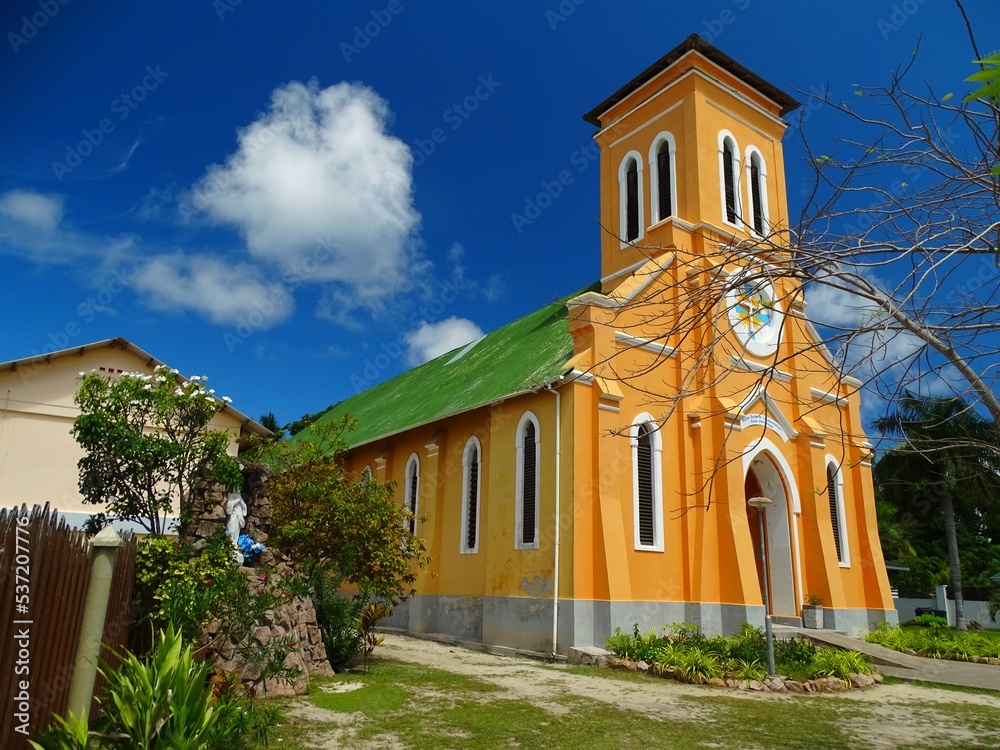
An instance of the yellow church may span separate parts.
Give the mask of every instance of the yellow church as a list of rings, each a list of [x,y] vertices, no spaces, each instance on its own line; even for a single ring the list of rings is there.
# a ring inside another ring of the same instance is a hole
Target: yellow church
[[[710,634],[735,632],[743,621],[763,625],[765,597],[775,622],[799,623],[808,596],[820,597],[826,627],[853,634],[896,616],[877,533],[870,465],[871,447],[863,436],[857,381],[838,374],[804,312],[803,292],[778,271],[789,262],[780,245],[788,219],[781,138],[797,102],[697,36],[690,37],[586,114],[600,149],[601,281],[336,405],[324,418],[350,413],[361,425],[350,438],[349,469],[382,482],[396,481],[398,499],[413,511],[433,562],[417,583],[417,593],[394,611],[389,626],[545,653],[565,653],[573,646],[601,645],[616,627],[648,629],[688,621]],[[757,511],[748,498],[770,499],[763,516],[766,562],[762,562]],[[708,292],[722,283],[726,293],[716,299]]]

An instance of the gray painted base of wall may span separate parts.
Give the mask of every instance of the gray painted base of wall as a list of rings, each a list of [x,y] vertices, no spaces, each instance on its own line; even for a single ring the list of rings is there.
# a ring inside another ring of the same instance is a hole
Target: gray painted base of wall
[[[383,622],[386,626],[422,634],[440,634],[487,644],[545,653],[553,652],[552,600],[548,598],[476,597],[417,595],[395,609],[392,616]],[[557,654],[567,654],[570,647],[604,646],[606,638],[617,628],[630,633],[636,623],[643,632],[653,629],[659,634],[665,625],[688,622],[697,626],[707,635],[730,634],[738,631],[744,621],[761,628],[764,624],[763,606],[689,602],[616,602],[585,600],[561,600],[559,605]],[[824,609],[825,627],[854,635],[867,630],[881,620],[896,621],[896,611],[857,609]]]
[[[837,631],[857,638],[872,629],[880,622],[887,622],[892,625],[898,625],[898,613],[894,610],[856,609],[842,609],[824,608],[824,628]]]

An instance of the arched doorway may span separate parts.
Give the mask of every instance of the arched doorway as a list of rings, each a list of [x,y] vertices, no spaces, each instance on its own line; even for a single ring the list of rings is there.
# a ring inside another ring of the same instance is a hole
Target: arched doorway
[[[757,496],[768,497],[772,502],[765,510],[765,542],[770,581],[769,602],[772,615],[797,617],[798,611],[793,563],[788,494],[779,469],[765,451],[754,456],[748,468],[745,480],[745,499]],[[756,509],[746,503],[748,525],[754,545],[754,558],[756,562],[759,580],[763,582],[760,554],[759,523]]]

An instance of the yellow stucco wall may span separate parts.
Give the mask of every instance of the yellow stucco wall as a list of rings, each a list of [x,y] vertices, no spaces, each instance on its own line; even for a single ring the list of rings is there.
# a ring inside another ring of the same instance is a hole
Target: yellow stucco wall
[[[130,350],[109,346],[52,358],[49,362],[29,362],[14,369],[0,370],[0,499],[5,507],[49,503],[61,512],[93,514],[102,508],[84,504],[78,490],[77,463],[84,453],[69,432],[79,412],[73,401],[78,385],[79,373],[97,370],[153,373],[153,366]],[[229,449],[231,456],[237,454],[241,422],[230,412],[222,411],[210,423],[210,429],[228,430],[231,434]]]
[[[575,371],[557,388],[561,395],[560,598],[606,602],[698,602],[760,606],[755,522],[748,520],[745,482],[754,460],[780,506],[768,511],[768,538],[773,539],[772,612],[798,616],[806,593],[818,594],[830,608],[891,612],[893,605],[877,536],[867,443],[861,426],[858,383],[838,381],[804,318],[800,291],[779,280],[777,292],[787,314],[778,351],[768,361],[745,352],[729,328],[724,299],[705,312],[684,308],[684,287],[710,284],[707,267],[716,262],[726,272],[738,269],[731,259],[717,258],[718,245],[751,238],[750,232],[725,223],[719,172],[719,132],[729,131],[739,147],[743,212],[751,201],[745,172],[747,147],[758,148],[765,162],[768,220],[779,232],[788,226],[779,106],[699,55],[693,53],[631,93],[601,116],[601,258],[604,296],[587,295],[569,304]],[[349,461],[356,472],[370,464],[379,479],[400,482],[399,502],[407,459],[414,451],[421,460],[420,534],[427,538],[433,566],[417,585],[419,594],[477,597],[541,597],[552,596],[555,476],[555,396],[542,390],[381,440],[353,450]],[[663,537],[662,552],[636,548],[632,452],[628,429],[643,412],[660,421]],[[519,419],[528,409],[539,419],[541,448],[540,537],[538,550],[515,549],[515,440]],[[479,552],[461,555],[462,451],[473,433],[483,445]],[[651,225],[650,148],[664,130],[676,138],[677,216]],[[621,246],[619,167],[631,151],[642,160],[643,237],[633,247]],[[838,564],[826,487],[826,456],[833,456],[843,475],[844,538],[851,562]],[[734,366],[730,356],[781,371],[770,379]],[[652,352],[634,345],[637,338],[675,347],[672,355]],[[662,334],[678,324],[691,326],[691,336],[664,341]],[[739,405],[765,381],[767,398]],[[705,372],[701,381],[685,381],[692,371]],[[703,348],[705,340],[717,341],[717,350]],[[675,400],[684,382],[686,397]]]

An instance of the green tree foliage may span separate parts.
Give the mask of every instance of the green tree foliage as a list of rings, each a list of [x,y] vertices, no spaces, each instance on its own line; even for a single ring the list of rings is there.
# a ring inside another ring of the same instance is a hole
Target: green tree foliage
[[[285,427],[280,426],[274,412],[268,412],[260,417],[259,422],[261,425],[273,433],[272,439],[279,442],[285,438]]]
[[[82,374],[76,399],[81,411],[71,432],[87,454],[79,461],[79,487],[86,503],[107,504],[107,513],[120,519],[136,522],[152,534],[163,534],[165,521],[174,503],[178,503],[182,527],[186,524],[190,511],[192,485],[201,478],[215,480],[233,492],[243,486],[239,464],[226,452],[230,437],[226,432],[208,429],[209,422],[225,404],[206,388],[205,378],[182,379],[169,368],[157,367],[152,376],[139,373],[126,373],[111,377],[96,373]]]
[[[259,746],[259,740],[266,739],[268,726],[280,718],[274,707],[257,707],[245,691],[214,691],[207,679],[211,665],[196,659],[191,645],[171,626],[159,634],[154,651],[144,660],[127,651],[113,669],[105,664],[101,670],[108,682],[100,699],[100,714],[90,727],[86,716],[55,717],[55,723],[29,744],[36,750],[224,750]]]
[[[311,414],[305,414],[300,418],[286,425],[283,429],[287,430],[289,435],[293,436],[305,429],[311,425],[328,411],[336,406],[335,404],[322,411]]]
[[[424,541],[410,532],[406,525],[412,514],[393,500],[395,484],[363,479],[346,471],[342,460],[346,447],[345,436],[357,423],[346,416],[339,420],[311,425],[310,438],[261,445],[260,457],[269,462],[274,472],[269,484],[274,515],[269,543],[328,575],[337,585],[344,584],[356,587],[369,596],[393,603],[411,594],[419,570],[425,568],[429,561]]]
[[[988,542],[1000,525],[1000,434],[992,423],[959,398],[921,398],[907,392],[899,403],[896,412],[876,421],[875,427],[884,434],[902,438],[902,442],[885,453],[872,470],[882,499],[901,510],[909,523],[923,519],[924,529],[940,528],[946,549],[958,626],[965,628],[959,539],[962,534],[977,535]],[[918,561],[910,560],[911,568]]]
[[[250,691],[269,677],[289,682],[298,676],[298,669],[284,666],[288,655],[299,647],[294,633],[261,641],[255,636],[267,613],[287,604],[295,596],[308,595],[309,585],[293,573],[280,573],[266,568],[242,569],[235,563],[231,538],[222,529],[197,551],[191,543],[174,538],[150,537],[144,540],[136,559],[136,602],[138,613],[155,629],[176,629],[185,641],[234,653],[233,668],[239,680],[247,681]]]

